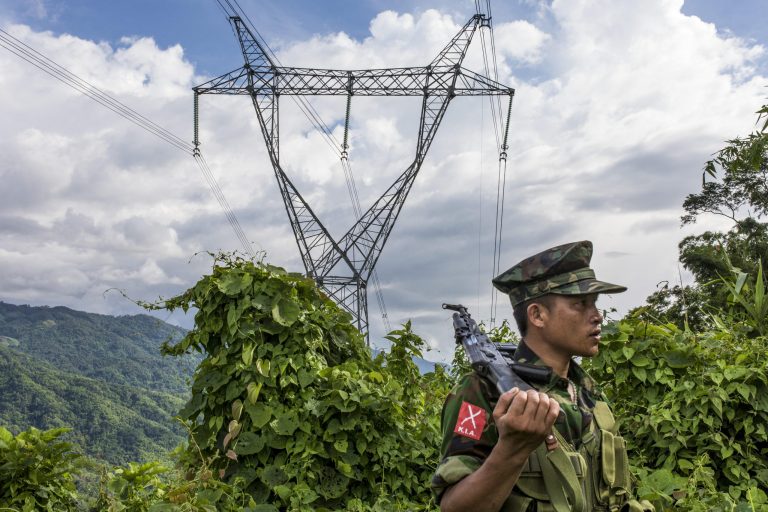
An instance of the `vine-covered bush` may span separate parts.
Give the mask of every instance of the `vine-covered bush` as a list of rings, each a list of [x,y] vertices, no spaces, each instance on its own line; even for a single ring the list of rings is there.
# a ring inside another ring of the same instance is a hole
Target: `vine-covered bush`
[[[212,272],[185,293],[162,304],[169,309],[196,307],[195,328],[179,343],[164,348],[167,353],[179,355],[194,349],[205,354],[192,382],[192,398],[180,413],[192,432],[186,462],[192,467],[209,460],[216,476],[231,482],[238,481],[264,510],[420,510],[429,508],[432,500],[427,484],[439,456],[439,409],[451,383],[441,368],[423,378],[410,357],[419,354],[424,341],[412,332],[409,323],[389,335],[392,351],[372,359],[361,334],[351,325],[350,316],[319,291],[313,281],[270,265],[233,258],[218,259]]]
[[[43,431],[34,428],[21,432],[17,436],[0,426],[0,510],[10,510],[27,512],[46,511],[58,512],[76,510],[77,496],[74,480],[77,469],[75,463],[79,455],[72,453],[70,444],[58,439],[69,429],[61,428]]]
[[[673,502],[679,510],[731,510],[740,503],[738,510],[768,510],[764,489],[768,488],[768,368],[766,364],[767,339],[763,336],[749,337],[750,329],[729,317],[717,319],[715,328],[698,332],[678,328],[672,324],[657,325],[633,317],[606,327],[599,355],[587,363],[589,370],[610,397],[625,432],[636,472],[641,477],[639,494],[669,508]]]

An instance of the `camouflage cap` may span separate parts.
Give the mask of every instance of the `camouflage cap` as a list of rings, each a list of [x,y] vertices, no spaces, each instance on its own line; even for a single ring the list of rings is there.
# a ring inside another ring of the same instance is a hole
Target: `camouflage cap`
[[[588,241],[580,241],[554,247],[525,259],[492,280],[496,288],[509,296],[513,307],[522,302],[548,294],[577,295],[596,293],[618,293],[626,291],[626,287],[599,281],[595,277],[595,273],[589,266],[593,250],[592,242]]]

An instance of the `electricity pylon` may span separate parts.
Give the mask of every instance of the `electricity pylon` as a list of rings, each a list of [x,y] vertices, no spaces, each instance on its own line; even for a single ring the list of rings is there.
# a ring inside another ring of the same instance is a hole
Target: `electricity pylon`
[[[239,40],[244,60],[242,67],[195,87],[195,147],[199,144],[197,126],[197,96],[203,94],[249,95],[255,109],[274,172],[307,274],[341,306],[351,314],[361,332],[368,333],[367,283],[424,160],[449,103],[455,96],[508,95],[511,106],[514,89],[461,67],[477,27],[489,26],[490,21],[485,15],[477,14],[470,19],[429,65],[421,67],[357,70],[334,70],[277,66],[240,16],[231,16],[230,21]],[[305,96],[320,95],[347,96],[347,127],[349,120],[349,99],[353,96],[423,96],[415,158],[411,164],[338,241],[332,237],[281,167],[279,140],[279,97],[287,95]]]

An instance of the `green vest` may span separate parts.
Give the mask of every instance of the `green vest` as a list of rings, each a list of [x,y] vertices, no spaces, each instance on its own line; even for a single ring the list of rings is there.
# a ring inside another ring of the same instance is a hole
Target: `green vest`
[[[597,401],[594,410],[594,420],[581,440],[580,448],[576,450],[555,428],[553,431],[558,441],[558,448],[549,452],[544,443],[530,455],[516,486],[502,509],[514,512],[585,512],[622,511],[637,512],[654,511],[654,507],[647,501],[640,502],[630,499],[630,489],[631,485],[625,440],[618,435],[616,423],[606,402]]]

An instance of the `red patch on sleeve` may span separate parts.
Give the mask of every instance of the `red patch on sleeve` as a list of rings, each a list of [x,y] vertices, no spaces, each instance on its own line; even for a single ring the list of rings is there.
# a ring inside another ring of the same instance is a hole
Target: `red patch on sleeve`
[[[457,421],[454,429],[454,433],[476,440],[480,440],[486,421],[486,411],[482,408],[464,401],[461,405]]]

